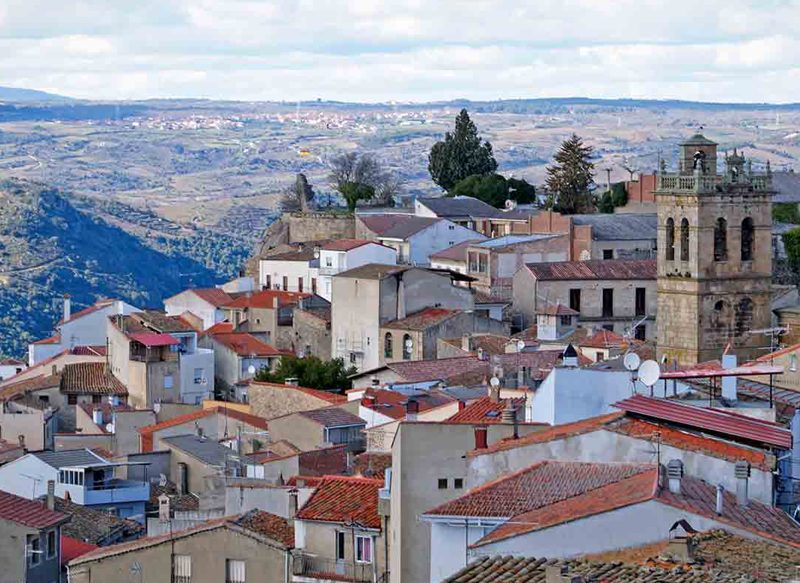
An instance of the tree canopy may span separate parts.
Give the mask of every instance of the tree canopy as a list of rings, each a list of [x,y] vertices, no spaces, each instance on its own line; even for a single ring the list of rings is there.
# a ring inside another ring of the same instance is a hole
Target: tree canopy
[[[597,206],[600,213],[613,213],[615,208],[626,205],[628,198],[624,182],[611,184],[611,189],[604,192],[599,201]]]
[[[279,204],[279,208],[283,212],[305,211],[312,207],[315,197],[314,190],[303,173],[298,173],[295,182],[285,190]]]
[[[371,200],[376,203],[385,206],[394,206],[394,198],[400,191],[400,181],[396,176],[386,170],[381,162],[374,156],[368,153],[360,154],[356,152],[348,152],[335,157],[330,162],[330,174],[329,179],[332,187],[340,193],[347,203],[349,210],[354,211],[359,201]]]
[[[524,204],[535,202],[535,187],[524,180],[512,178],[508,179],[498,174],[490,174],[482,175],[476,174],[461,180],[448,192],[448,196],[468,196],[473,197],[499,208],[505,205],[506,200],[511,199]]]
[[[283,356],[274,373],[266,368],[259,371],[254,380],[279,383],[284,383],[287,378],[296,378],[301,386],[339,393],[351,388],[351,382],[348,377],[358,371],[355,367],[346,367],[343,359],[339,358],[328,361],[322,360],[314,356],[309,356],[302,358],[294,356]]]
[[[454,132],[445,134],[444,140],[435,143],[430,152],[428,170],[434,182],[445,190],[449,191],[459,182],[473,175],[485,175],[494,173],[497,168],[497,163],[494,157],[491,144],[487,141],[482,141],[478,133],[477,128],[470,118],[466,109],[462,109],[456,118]]]
[[[551,195],[550,205],[553,209],[565,214],[573,214],[593,210],[593,204],[590,188],[593,184],[593,170],[594,166],[591,160],[593,150],[592,146],[585,146],[579,136],[573,134],[569,139],[563,142],[559,150],[554,157],[554,164],[547,167],[547,175],[546,186]]]

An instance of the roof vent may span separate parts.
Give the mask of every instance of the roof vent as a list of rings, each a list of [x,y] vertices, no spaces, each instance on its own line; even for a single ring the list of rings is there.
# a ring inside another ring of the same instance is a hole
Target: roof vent
[[[682,460],[674,459],[668,462],[667,467],[668,486],[671,493],[676,494],[681,494],[681,482],[684,474],[684,470]]]

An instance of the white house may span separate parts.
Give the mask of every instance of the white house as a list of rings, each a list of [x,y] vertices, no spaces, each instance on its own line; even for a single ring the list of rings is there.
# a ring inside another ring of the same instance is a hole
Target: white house
[[[319,263],[319,248],[305,247],[294,250],[265,257],[259,260],[259,279],[260,289],[272,289],[297,292],[318,293]]]
[[[8,379],[24,371],[28,366],[22,361],[11,358],[6,359],[0,359],[0,381]]]
[[[332,297],[332,278],[339,273],[353,268],[372,263],[388,265],[395,265],[397,261],[397,250],[367,239],[339,239],[322,246],[319,255],[319,278],[318,295],[330,301]]]
[[[399,214],[372,214],[358,215],[356,223],[356,236],[373,239],[398,251],[397,263],[425,266],[430,265],[430,255],[465,241],[486,238],[477,232],[446,219]]]
[[[149,499],[150,487],[147,482],[115,478],[115,469],[128,464],[112,463],[86,449],[56,451],[44,451],[28,454],[0,467],[0,489],[28,499],[36,499],[47,494],[47,481],[55,481],[55,495],[62,498],[68,497],[73,503],[111,512],[123,518],[130,517],[144,523],[145,504]]]
[[[63,302],[63,317],[56,327],[56,332],[52,337],[29,344],[28,351],[29,366],[32,366],[63,351],[84,346],[98,346],[105,347],[107,342],[107,328],[106,321],[108,316],[118,314],[127,315],[139,309],[123,301],[107,299],[99,301],[93,305],[73,314],[71,310],[71,299],[65,295]]]
[[[189,312],[202,320],[204,330],[209,328],[218,322],[224,320],[223,306],[233,301],[233,297],[220,288],[199,288],[186,290],[164,300],[165,313],[170,316],[179,316],[185,313]]]

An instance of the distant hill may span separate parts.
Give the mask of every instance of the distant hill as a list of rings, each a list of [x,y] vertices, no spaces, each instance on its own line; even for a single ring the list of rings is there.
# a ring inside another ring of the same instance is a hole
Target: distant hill
[[[56,300],[68,292],[77,308],[85,307],[104,297],[120,298],[142,307],[160,307],[162,299],[190,286],[209,286],[237,273],[247,256],[249,250],[226,236],[201,230],[187,230],[166,221],[156,222],[147,226],[147,215],[116,203],[109,210],[89,201],[82,201],[80,210],[61,193],[28,182],[4,181],[0,183],[0,355],[22,356],[29,342],[49,335],[60,313]],[[126,215],[139,224],[122,224]]]
[[[65,102],[76,101],[72,98],[37,90],[22,88],[6,87],[0,86],[0,101],[13,102]]]

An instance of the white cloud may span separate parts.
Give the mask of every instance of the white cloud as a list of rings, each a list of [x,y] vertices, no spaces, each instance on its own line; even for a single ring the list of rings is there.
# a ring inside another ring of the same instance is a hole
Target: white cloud
[[[479,99],[569,95],[653,97],[737,101],[795,101],[800,59],[800,0],[746,1],[646,0],[458,0],[291,0],[74,0],[3,0],[0,4],[0,84],[34,87],[86,98],[131,98],[197,96],[244,99],[275,99],[420,100],[465,97]]]

